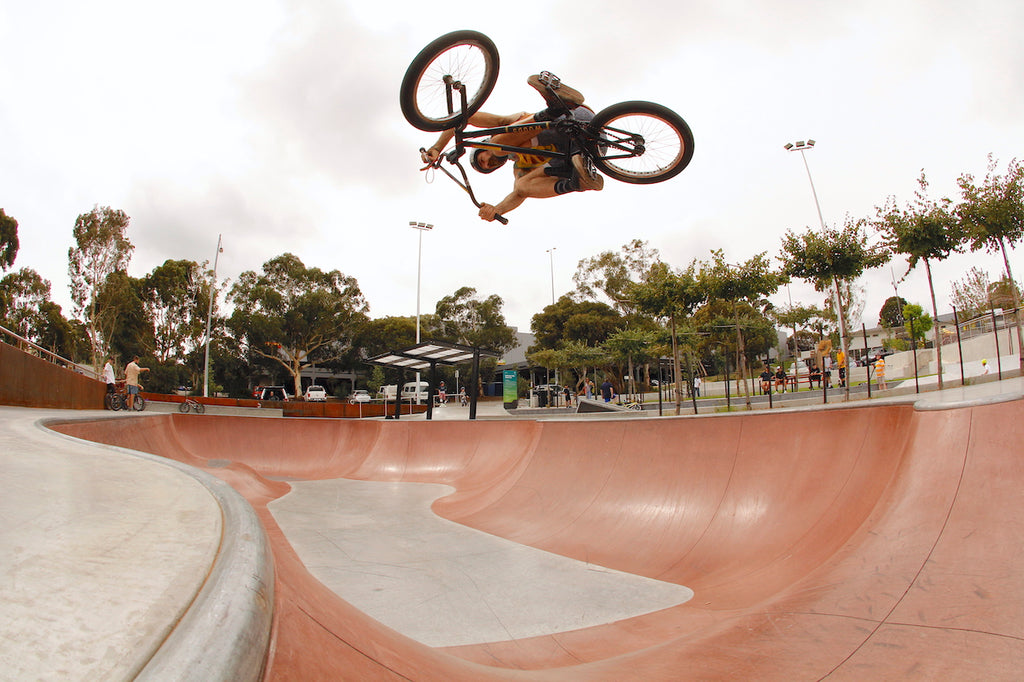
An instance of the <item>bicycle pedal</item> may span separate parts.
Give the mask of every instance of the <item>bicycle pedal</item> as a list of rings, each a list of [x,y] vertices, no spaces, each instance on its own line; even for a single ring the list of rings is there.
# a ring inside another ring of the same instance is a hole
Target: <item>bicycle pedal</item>
[[[553,90],[558,90],[561,83],[560,78],[548,71],[540,71],[539,78],[540,83],[549,87]]]

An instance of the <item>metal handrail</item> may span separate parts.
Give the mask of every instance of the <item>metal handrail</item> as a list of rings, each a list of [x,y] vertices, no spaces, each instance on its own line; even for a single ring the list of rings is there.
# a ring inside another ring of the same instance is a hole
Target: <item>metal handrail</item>
[[[22,350],[26,352],[34,351],[36,355],[50,362],[95,379],[100,379],[100,372],[90,365],[82,365],[69,360],[50,351],[4,327],[0,325],[0,332],[4,336],[17,341],[9,345],[16,345]]]

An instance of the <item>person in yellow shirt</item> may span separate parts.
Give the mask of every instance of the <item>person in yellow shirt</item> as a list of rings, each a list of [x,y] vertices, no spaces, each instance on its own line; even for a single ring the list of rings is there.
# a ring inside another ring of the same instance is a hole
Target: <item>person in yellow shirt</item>
[[[840,349],[837,354],[837,364],[839,376],[839,387],[843,387],[846,386],[846,375],[847,377],[846,358],[845,353]]]
[[[884,357],[879,356],[875,363],[875,367],[877,383],[879,389],[886,389],[887,385],[885,373],[886,367]]]

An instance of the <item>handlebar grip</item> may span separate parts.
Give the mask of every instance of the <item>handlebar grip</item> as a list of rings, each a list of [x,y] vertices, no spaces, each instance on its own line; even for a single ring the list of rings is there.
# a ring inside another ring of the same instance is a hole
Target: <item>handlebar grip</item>
[[[495,219],[503,225],[507,225],[508,223],[508,219],[499,214],[495,214]]]

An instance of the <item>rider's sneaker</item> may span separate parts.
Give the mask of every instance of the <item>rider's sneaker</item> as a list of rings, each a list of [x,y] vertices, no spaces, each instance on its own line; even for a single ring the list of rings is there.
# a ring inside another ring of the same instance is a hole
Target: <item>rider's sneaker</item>
[[[603,176],[598,173],[591,159],[583,154],[577,153],[572,158],[572,165],[575,170],[579,180],[579,186],[581,191],[590,190],[603,190],[604,180]]]
[[[556,76],[547,71],[543,71],[539,74],[533,75],[528,78],[528,84],[537,90],[545,100],[549,108],[554,109],[572,110],[584,102],[584,98],[581,93],[565,84]]]

